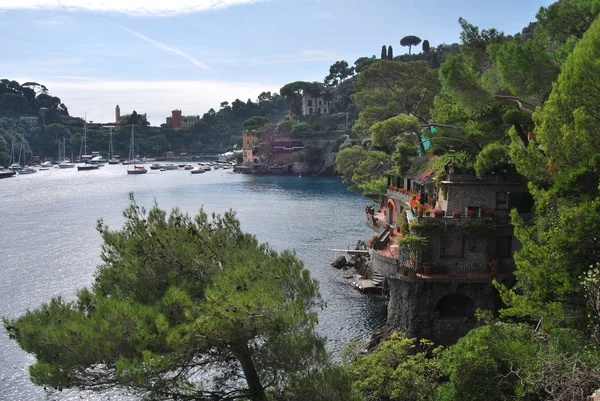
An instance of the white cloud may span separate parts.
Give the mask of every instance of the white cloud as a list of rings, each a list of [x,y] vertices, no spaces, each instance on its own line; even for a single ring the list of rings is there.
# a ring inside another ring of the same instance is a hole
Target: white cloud
[[[151,124],[157,126],[165,122],[165,118],[170,115],[172,109],[181,109],[184,115],[202,115],[211,108],[217,109],[222,101],[232,101],[238,98],[244,102],[249,98],[254,101],[262,91],[278,91],[282,84],[215,81],[104,81],[91,79],[85,80],[81,77],[73,77],[63,80],[44,80],[44,84],[49,90],[51,95],[59,97],[68,106],[70,115],[83,117],[87,112],[87,119],[96,122],[113,122],[115,105],[119,104],[122,114],[131,113],[134,109],[139,113],[147,113]],[[29,77],[18,77],[17,82],[24,82],[33,80]]]
[[[197,60],[186,53],[178,49],[174,48],[150,38],[140,33],[127,28],[117,24],[111,22],[111,24],[151,44],[155,47],[159,49],[168,51],[178,55],[186,59],[195,65],[203,69],[210,69],[207,65]]]
[[[113,12],[141,16],[171,15],[212,10],[243,4],[251,4],[263,0],[171,0],[167,1],[163,0],[104,0],[100,1],[96,0],[0,0],[0,10],[32,9],[30,10],[53,9],[76,11]]]

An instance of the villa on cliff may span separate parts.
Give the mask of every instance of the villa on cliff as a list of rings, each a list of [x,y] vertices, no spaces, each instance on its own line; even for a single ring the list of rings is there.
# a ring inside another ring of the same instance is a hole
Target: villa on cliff
[[[508,283],[512,281],[513,263],[512,254],[521,247],[514,235],[509,215],[513,208],[525,219],[531,216],[532,199],[522,178],[518,176],[487,176],[480,179],[472,175],[458,174],[451,168],[446,171],[445,178],[436,180],[428,175],[400,177],[388,175],[388,188],[378,211],[367,207],[367,223],[377,234],[372,241],[371,256],[373,275],[384,276],[389,287],[388,325],[403,331],[412,337],[428,338],[443,344],[452,343],[479,324],[474,314],[477,309],[496,311],[499,307],[499,297],[492,283],[494,279]],[[408,241],[409,237],[421,242]],[[405,241],[397,241],[404,236]]]
[[[242,135],[243,148],[242,146],[243,163],[253,164],[253,168],[259,168],[268,169],[275,173],[291,173],[290,156],[304,149],[304,144],[302,140],[294,138],[289,135],[280,135],[274,132],[263,133],[262,140],[245,130]]]

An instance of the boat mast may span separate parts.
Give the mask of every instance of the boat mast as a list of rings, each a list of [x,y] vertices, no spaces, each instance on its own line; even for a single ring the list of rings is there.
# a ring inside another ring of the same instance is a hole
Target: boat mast
[[[113,155],[114,151],[113,149],[112,130],[113,126],[109,126],[109,146],[108,155],[108,159],[111,160],[113,159]]]
[[[135,161],[134,134],[134,125],[132,124],[131,136],[130,143],[130,160],[134,165],[135,168]]]
[[[14,151],[14,138],[11,143],[11,150],[9,164],[9,168],[13,163],[14,165],[15,160]]]
[[[87,163],[87,158],[86,160],[84,156],[88,155],[87,154],[87,116],[85,115],[83,134],[83,137],[80,149],[79,162],[81,162],[83,157],[85,159],[84,162]]]

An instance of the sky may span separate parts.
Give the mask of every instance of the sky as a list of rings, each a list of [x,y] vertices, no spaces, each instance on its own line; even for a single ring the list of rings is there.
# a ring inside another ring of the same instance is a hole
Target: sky
[[[548,0],[190,0],[0,0],[0,77],[23,82],[34,81],[46,86],[51,95],[60,97],[73,116],[86,117],[89,122],[113,122],[115,105],[120,105],[121,113],[147,113],[151,125],[161,125],[174,109],[180,109],[184,115],[201,115],[225,101],[256,99],[262,91],[273,92],[292,81],[322,81],[335,61],[346,60],[352,65],[358,57],[380,55],[382,45],[391,45],[396,56],[408,51],[398,43],[402,37],[412,34],[428,40],[432,46],[459,42],[460,28],[457,21],[461,16],[480,28],[496,28],[508,34],[518,33],[533,20],[540,7],[553,3]]]

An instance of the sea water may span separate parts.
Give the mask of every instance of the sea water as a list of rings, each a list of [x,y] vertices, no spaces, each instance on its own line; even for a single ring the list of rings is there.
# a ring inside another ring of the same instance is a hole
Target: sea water
[[[334,269],[328,264],[341,254],[328,249],[346,249],[373,235],[365,225],[364,207],[368,200],[348,191],[339,178],[318,178],[287,176],[261,176],[236,174],[229,170],[215,170],[194,176],[185,170],[165,171],[152,170],[144,175],[126,175],[126,166],[112,165],[96,170],[56,169],[0,180],[0,316],[14,318],[58,295],[73,301],[77,290],[91,284],[100,259],[101,238],[96,230],[96,222],[100,217],[112,228],[119,228],[123,222],[122,212],[128,205],[128,193],[133,192],[139,205],[149,207],[155,202],[163,209],[178,208],[193,215],[202,207],[208,212],[222,213],[231,209],[235,211],[244,231],[249,232],[278,251],[293,249],[320,285],[320,291],[328,306],[319,312],[318,332],[328,338],[328,347],[336,356],[349,341],[367,339],[370,333],[385,322],[385,306],[379,298],[362,294],[352,288],[346,272]],[[123,394],[94,394],[73,390],[50,394],[30,383],[27,369],[34,358],[23,352],[2,328],[0,332],[0,400],[38,400],[123,399]]]

